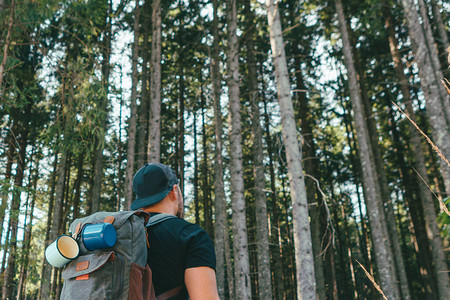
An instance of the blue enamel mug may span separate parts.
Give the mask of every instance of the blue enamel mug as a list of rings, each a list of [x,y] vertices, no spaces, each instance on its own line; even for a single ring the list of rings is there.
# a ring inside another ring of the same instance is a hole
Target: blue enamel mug
[[[82,231],[81,235],[81,239],[86,249],[91,251],[93,250],[113,247],[116,243],[117,237],[116,231],[113,225],[109,223],[99,223],[97,224],[89,224],[85,225]]]

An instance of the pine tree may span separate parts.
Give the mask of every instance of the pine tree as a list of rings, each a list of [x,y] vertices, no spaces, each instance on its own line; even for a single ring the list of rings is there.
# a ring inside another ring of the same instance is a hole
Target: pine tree
[[[338,16],[340,32],[343,43],[344,60],[347,70],[347,74],[349,81],[350,96],[353,106],[359,153],[362,167],[365,198],[370,220],[371,230],[378,270],[383,291],[389,299],[400,299],[400,293],[395,283],[396,281],[395,272],[393,269],[393,256],[390,247],[386,240],[387,232],[383,229],[384,223],[384,212],[379,204],[381,200],[380,188],[378,185],[373,155],[370,142],[369,133],[365,119],[365,113],[360,92],[361,88],[358,80],[354,62],[354,58],[350,44],[350,40],[345,18],[342,1],[338,0],[335,3]]]
[[[152,45],[151,56],[152,54],[151,63],[151,87],[149,128],[149,134],[148,149],[147,153],[149,162],[160,162],[161,122],[161,21],[162,23],[161,14],[161,0],[156,0],[152,2]]]
[[[234,271],[235,277],[236,299],[250,299],[251,297],[249,256],[248,249],[246,215],[244,192],[244,186],[242,154],[242,144],[240,107],[239,88],[239,53],[238,42],[236,33],[237,29],[237,11],[236,0],[227,0],[227,21],[228,29],[227,70],[228,76],[227,80],[229,93],[230,127],[230,154],[231,158],[230,171],[231,175],[233,232]]]
[[[277,6],[275,6],[273,0],[266,0],[267,10],[273,61],[275,68],[277,87],[282,123],[283,142],[286,149],[286,154],[288,166],[288,174],[290,183],[293,212],[294,234],[296,271],[297,279],[297,299],[315,299],[316,292],[312,246],[306,192],[302,163],[302,157],[299,145],[290,90],[289,78],[283,41],[280,17]]]

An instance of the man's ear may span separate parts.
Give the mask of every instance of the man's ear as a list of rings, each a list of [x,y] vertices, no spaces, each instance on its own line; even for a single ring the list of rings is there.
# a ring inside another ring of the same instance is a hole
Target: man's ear
[[[177,199],[177,185],[173,185],[173,186],[169,194],[171,198],[172,201],[176,201]]]

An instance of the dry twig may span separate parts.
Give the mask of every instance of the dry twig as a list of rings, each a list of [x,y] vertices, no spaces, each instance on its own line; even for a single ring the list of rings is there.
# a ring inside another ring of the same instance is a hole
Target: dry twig
[[[372,275],[368,272],[360,262],[356,260],[356,261],[360,266],[363,270],[368,278],[373,284],[375,288],[382,296],[384,300],[388,300],[388,299],[380,287],[376,282]]]
[[[417,174],[422,181],[424,182],[427,187],[432,193],[439,202],[443,210],[450,216],[450,214],[449,210],[448,210],[446,205],[443,201],[443,200],[438,197],[427,183],[425,180],[414,167],[413,169]]]
[[[306,174],[304,175],[312,179],[316,183],[317,187],[317,188],[321,194],[323,199],[323,202],[327,216],[327,220],[331,229],[331,242],[329,242],[323,251],[318,255],[322,255],[327,249],[332,242],[334,246],[334,235],[335,231],[334,227],[332,223],[330,211],[327,204],[326,199],[328,198],[324,192],[322,190],[320,186],[320,184],[318,180],[312,176],[308,174]]]
[[[428,143],[432,146],[433,150],[438,154],[438,156],[446,162],[448,166],[450,166],[450,162],[448,160],[442,153],[440,150],[432,141],[418,126],[397,104],[392,101],[391,101],[400,111],[400,112],[406,116],[406,117],[414,126],[426,139]]]
[[[441,80],[448,94],[450,95],[450,82],[445,78]]]

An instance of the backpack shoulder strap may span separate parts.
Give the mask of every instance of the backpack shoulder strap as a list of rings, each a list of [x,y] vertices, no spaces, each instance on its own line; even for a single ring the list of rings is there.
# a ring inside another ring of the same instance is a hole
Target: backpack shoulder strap
[[[178,218],[176,216],[168,214],[162,213],[161,213],[154,216],[150,217],[145,227],[150,227],[160,223],[168,219],[174,218]]]

